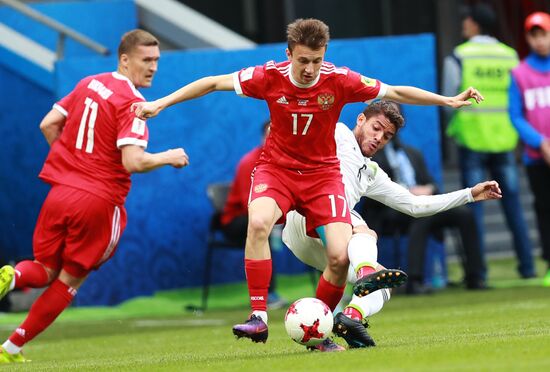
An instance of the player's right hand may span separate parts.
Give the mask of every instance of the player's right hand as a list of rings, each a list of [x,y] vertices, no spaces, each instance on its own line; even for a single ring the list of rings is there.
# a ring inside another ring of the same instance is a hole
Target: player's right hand
[[[131,105],[130,111],[135,113],[137,117],[143,120],[156,116],[161,111],[161,107],[156,100],[152,102],[136,102]]]
[[[171,149],[166,151],[166,153],[168,157],[170,162],[169,164],[175,168],[181,168],[187,166],[189,163],[189,158],[187,154],[185,152],[183,148],[178,148],[176,149]]]

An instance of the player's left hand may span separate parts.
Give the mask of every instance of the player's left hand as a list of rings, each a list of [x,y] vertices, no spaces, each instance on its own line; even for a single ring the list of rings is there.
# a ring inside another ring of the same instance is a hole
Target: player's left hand
[[[502,193],[500,187],[496,181],[485,181],[476,185],[471,189],[471,193],[475,201],[480,201],[494,199],[498,199],[502,198]]]
[[[473,103],[469,99],[474,99],[478,104],[484,100],[484,98],[477,89],[473,87],[469,87],[469,88],[458,95],[451,98],[449,105],[454,108],[459,108],[465,106],[469,106]]]

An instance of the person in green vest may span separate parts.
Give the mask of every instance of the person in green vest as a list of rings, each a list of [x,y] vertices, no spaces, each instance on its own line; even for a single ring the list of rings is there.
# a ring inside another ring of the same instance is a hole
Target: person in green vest
[[[467,41],[454,48],[453,54],[445,59],[443,73],[443,95],[455,94],[465,87],[474,85],[484,94],[485,102],[478,107],[469,107],[459,111],[445,112],[450,118],[446,133],[457,143],[463,187],[471,187],[485,179],[485,173],[490,172],[492,178],[500,184],[503,195],[501,201],[508,227],[512,231],[515,252],[519,261],[518,272],[522,278],[536,277],[531,243],[519,198],[520,193],[519,178],[514,152],[518,142],[518,134],[511,122],[508,113],[508,88],[510,84],[510,70],[518,64],[518,58],[515,50],[500,42],[491,35],[496,24],[496,16],[492,8],[484,3],[478,3],[466,11],[462,24],[462,33]],[[471,206],[474,212],[482,253],[484,250],[483,205],[477,204]]]

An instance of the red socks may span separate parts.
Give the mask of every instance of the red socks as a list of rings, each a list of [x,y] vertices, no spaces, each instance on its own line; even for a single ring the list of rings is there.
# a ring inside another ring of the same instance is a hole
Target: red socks
[[[247,281],[252,311],[267,311],[267,299],[269,286],[272,274],[272,259],[259,260],[245,259],[245,270]]]
[[[321,275],[318,285],[316,293],[316,297],[328,305],[332,312],[336,308],[342,297],[346,286],[339,287],[329,282]]]
[[[46,271],[44,267],[40,264],[34,261],[26,260],[18,263],[15,267],[15,288],[23,288],[27,287],[34,288],[40,288],[45,287],[48,283],[48,276]]]
[[[12,343],[20,347],[31,340],[49,326],[58,316],[64,309],[68,307],[76,294],[76,290],[68,286],[56,278],[52,283],[33,304],[26,319],[24,321],[9,338]]]

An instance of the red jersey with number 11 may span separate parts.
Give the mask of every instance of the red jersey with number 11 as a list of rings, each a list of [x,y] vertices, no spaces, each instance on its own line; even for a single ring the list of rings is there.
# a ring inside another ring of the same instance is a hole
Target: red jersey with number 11
[[[46,182],[52,184],[62,184],[84,190],[110,201],[117,205],[123,205],[131,185],[130,174],[122,165],[121,147],[127,145],[135,145],[146,148],[148,139],[148,129],[145,122],[137,118],[130,111],[131,103],[144,101],[143,97],[126,77],[116,72],[86,77],[78,83],[74,90],[54,105],[54,109],[66,116],[66,122],[60,137],[52,146],[39,177]]]
[[[344,67],[340,68],[323,61],[318,78],[310,84],[306,86],[297,82],[292,78],[290,62],[276,63],[271,61],[262,66],[250,67],[234,73],[234,85],[236,94],[266,100],[271,116],[271,130],[264,147],[260,162],[272,163],[288,169],[311,170],[327,166],[339,166],[334,136],[336,124],[344,104],[354,102],[364,102],[383,97],[387,86],[376,80],[365,77]]]

